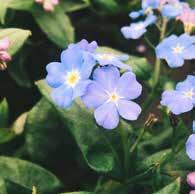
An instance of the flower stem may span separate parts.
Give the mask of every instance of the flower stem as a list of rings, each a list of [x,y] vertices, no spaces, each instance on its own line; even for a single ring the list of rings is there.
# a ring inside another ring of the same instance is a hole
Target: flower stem
[[[122,127],[120,127],[120,130],[119,128],[122,143],[124,156],[124,165],[125,179],[127,179],[129,175],[129,162],[130,164],[129,157],[129,151],[128,136],[128,131],[126,130]]]

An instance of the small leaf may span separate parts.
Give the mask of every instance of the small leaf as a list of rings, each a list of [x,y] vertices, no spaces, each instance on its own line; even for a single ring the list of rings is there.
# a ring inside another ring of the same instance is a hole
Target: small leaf
[[[64,10],[59,6],[57,6],[53,12],[49,13],[47,13],[43,10],[36,6],[31,12],[35,19],[38,24],[43,31],[48,37],[48,38],[60,47],[63,48],[65,48],[69,43],[74,42],[74,30],[69,18],[64,12]]]
[[[0,39],[6,38],[6,37],[10,39],[11,43],[11,45],[9,49],[8,48],[8,52],[12,55],[13,55],[22,47],[24,43],[31,34],[32,33],[28,30],[21,29],[17,28],[6,28],[8,29],[4,29],[0,30]]]
[[[22,160],[14,158],[1,156],[0,159],[0,177],[1,177],[7,181],[22,186],[20,187],[25,187],[29,189],[30,190],[32,190],[32,186],[36,186],[37,190],[41,193],[42,191],[43,193],[56,192],[61,186],[61,184],[57,178],[51,173],[39,166],[29,162]]]
[[[1,103],[0,104],[0,128],[7,127],[8,127],[9,115],[9,109],[8,104],[6,99],[3,99]]]
[[[6,143],[13,139],[15,136],[15,134],[11,131],[9,130],[11,129],[5,128],[0,128],[0,144]]]
[[[152,194],[179,194],[180,192],[180,188],[181,182],[180,178],[177,178],[175,181],[165,187],[161,190],[157,192],[156,192]]]

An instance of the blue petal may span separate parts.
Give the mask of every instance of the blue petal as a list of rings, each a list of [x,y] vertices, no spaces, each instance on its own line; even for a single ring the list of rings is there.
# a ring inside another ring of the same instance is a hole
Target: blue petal
[[[193,121],[192,129],[194,133],[195,131],[195,121]]]
[[[132,68],[128,65],[122,62],[116,58],[112,61],[112,63],[111,64],[119,68],[119,69],[123,69],[127,70],[132,71]]]
[[[184,91],[188,91],[192,89],[193,88],[195,88],[195,84],[194,86],[195,81],[194,83],[190,81],[192,80],[188,79],[191,77],[189,76],[190,77],[186,77],[188,78],[182,82],[177,83],[176,88],[177,91],[182,91],[180,92]],[[191,76],[193,77],[195,78],[195,76]]]
[[[184,60],[180,55],[176,56],[178,55],[175,56],[174,53],[172,57],[168,57],[166,60],[168,64],[171,68],[175,68],[180,67],[184,65]]]
[[[118,81],[117,86],[117,93],[118,93],[120,97],[122,97],[126,99],[131,99],[131,100],[136,98],[141,95],[142,89],[142,87],[137,81],[134,73],[130,72],[127,72],[122,75]]]
[[[127,120],[137,120],[137,119],[141,112],[141,109],[139,105],[132,101],[123,100],[119,100],[118,102],[118,106],[117,106],[120,116]]]
[[[48,72],[46,79],[47,82],[50,86],[55,88],[61,85],[64,81],[64,77],[66,73],[66,67],[61,63],[55,62],[51,62],[53,63],[49,63],[46,67],[47,72]]]
[[[119,123],[119,115],[116,108],[115,104],[110,102],[111,103],[105,103],[97,108],[94,113],[94,114],[96,121],[98,124],[99,125],[107,129],[113,129],[117,127]]]
[[[80,81],[73,90],[73,99],[77,98],[75,97],[80,97],[84,95],[86,93],[88,85],[91,83],[91,80],[83,80],[85,81]]]
[[[190,60],[195,59],[195,45],[192,45],[186,48],[185,49],[182,54],[183,58],[187,60]]]
[[[195,36],[192,36],[186,33],[185,33],[181,35],[180,35],[178,40],[179,42],[182,46],[187,47],[195,43]]]
[[[83,62],[83,52],[79,49],[75,47],[67,49],[61,53],[61,62],[65,65],[68,70],[76,69],[80,69],[81,66]]]
[[[151,14],[149,15],[148,15],[145,21],[146,26],[148,26],[156,22],[157,18],[155,15]]]
[[[181,8],[176,8],[176,6],[170,4],[166,4],[168,5],[163,6],[162,13],[163,16],[171,18],[178,16],[180,13],[181,15],[182,10],[182,6]]]
[[[171,111],[173,113],[176,115],[187,112],[193,109],[193,105],[191,100],[187,98],[184,97],[181,92],[173,91],[165,91],[164,93],[163,91],[162,97],[161,104],[168,107]]]
[[[94,81],[91,81],[93,82],[89,85],[85,94],[82,98],[82,100],[87,107],[90,108],[96,109],[97,107],[101,105],[105,102],[107,101],[108,97],[101,85]]]
[[[113,92],[115,90],[116,86],[116,84],[119,78],[120,78],[120,74],[118,69],[114,67],[110,66],[106,67],[96,68],[96,69],[93,74],[93,79],[99,83],[103,88],[109,92]]]
[[[72,103],[73,99],[73,92],[71,88],[67,88],[66,85],[63,85],[57,88],[52,91],[51,96],[55,103],[59,106],[64,108],[68,108]]]
[[[135,19],[139,17],[144,14],[144,11],[142,10],[138,10],[140,11],[134,11],[129,14],[129,17],[133,19]]]
[[[189,157],[191,160],[195,160],[195,134],[191,134],[193,135],[190,135],[186,143],[186,152]]]

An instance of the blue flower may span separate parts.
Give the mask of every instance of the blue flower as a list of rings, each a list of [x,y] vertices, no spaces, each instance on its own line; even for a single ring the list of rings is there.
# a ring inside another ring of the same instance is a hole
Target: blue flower
[[[176,2],[166,4],[164,5],[161,11],[163,16],[166,17],[170,18],[174,18],[178,16],[182,13],[184,9],[188,9],[189,7],[190,6],[186,3],[183,3],[178,1],[174,1]]]
[[[141,37],[147,30],[146,28],[150,25],[156,22],[157,17],[151,14],[149,15],[148,15],[146,19],[144,20],[146,21],[142,21],[135,23],[133,23],[129,26],[125,26],[121,28],[121,31],[125,38],[128,39],[137,39]]]
[[[119,71],[116,67],[110,66],[102,67],[96,69],[93,74],[93,80],[89,86],[85,94],[82,98],[85,105],[89,108],[95,109],[94,114],[97,124],[107,129],[112,129],[116,128],[119,123],[119,114],[123,118],[129,120],[136,120],[141,112],[140,106],[134,102],[132,100],[140,96],[142,90],[142,86],[138,83],[134,74],[129,71],[125,73],[120,77]]]
[[[130,66],[122,62],[123,61],[124,61],[128,60],[129,56],[127,55],[117,55],[109,53],[97,52],[92,56],[98,61],[96,62],[100,64],[99,65],[103,66],[108,65],[112,65],[117,67],[121,69],[123,69],[132,70]]]
[[[69,48],[62,52],[61,57],[61,62],[53,62],[48,64],[46,68],[48,74],[47,75],[46,80],[49,86],[53,88],[51,95],[56,104],[60,106],[65,108],[69,107],[74,99],[81,96],[85,93],[86,89],[90,82],[89,77],[95,64],[95,60],[93,58],[90,54],[90,52],[85,52],[81,48],[80,46],[71,45]],[[89,50],[90,45],[86,46],[86,50],[90,51]]]
[[[190,135],[186,143],[186,152],[189,157],[191,160],[195,160],[195,134],[191,134],[193,135]]]
[[[176,115],[192,110],[195,105],[195,76],[191,75],[187,76],[187,79],[182,82],[178,83],[176,86],[176,90],[168,90],[164,92],[163,91],[162,97],[161,104],[168,107],[171,111],[173,113]]]
[[[165,39],[158,45],[156,49],[156,53],[157,57],[161,59],[165,59],[170,67],[173,68],[179,67],[183,66],[184,62],[184,60],[188,60],[195,59],[195,44],[194,46],[195,40],[195,36],[191,36],[187,34],[184,34],[180,36],[172,35]]]
[[[159,6],[159,1],[157,0],[142,0],[142,9],[137,11],[134,11],[129,14],[130,18],[135,19],[146,14],[147,15],[153,14],[153,10],[158,8]]]

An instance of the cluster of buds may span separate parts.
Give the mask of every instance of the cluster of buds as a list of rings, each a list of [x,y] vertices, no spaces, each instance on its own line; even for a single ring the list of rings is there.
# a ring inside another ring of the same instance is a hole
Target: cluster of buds
[[[35,2],[36,2],[43,5],[44,10],[49,12],[53,11],[55,6],[59,4],[59,0],[35,0]]]
[[[189,9],[185,9],[181,15],[176,18],[181,21],[182,23],[183,21],[184,27],[185,32],[190,34],[195,26],[195,10]]]
[[[187,177],[187,181],[188,185],[192,187],[194,189],[195,187],[195,172],[192,172],[188,174]],[[195,190],[193,190],[192,191],[191,190],[189,194],[195,194]]]
[[[7,50],[10,46],[11,43],[9,39],[7,38],[3,38],[5,39],[0,40],[0,70],[5,70],[7,67],[7,61],[8,63],[11,59],[11,57]]]

